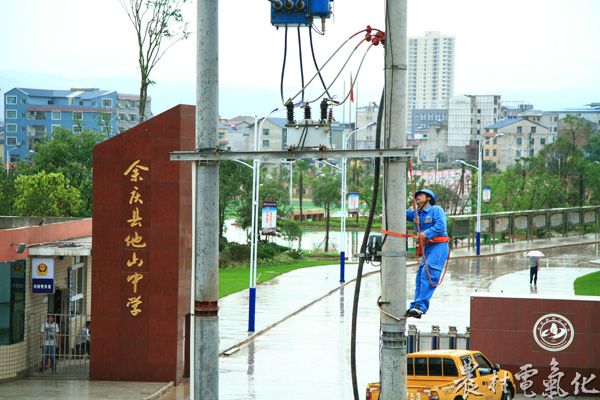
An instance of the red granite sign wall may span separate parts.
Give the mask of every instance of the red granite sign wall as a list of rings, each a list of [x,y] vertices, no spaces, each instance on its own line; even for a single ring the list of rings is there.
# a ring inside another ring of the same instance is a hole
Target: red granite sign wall
[[[491,295],[478,295],[471,298],[470,330],[471,334],[471,348],[481,351],[504,368],[509,370],[515,375],[518,391],[530,397],[545,398],[561,398],[568,395],[585,396],[600,396],[600,299],[580,296],[567,299],[554,299],[535,296],[517,297],[495,297]]]
[[[195,139],[194,126],[195,108],[191,106],[177,106],[95,147],[93,169],[92,328],[93,346],[90,362],[90,378],[95,380],[146,381],[181,381],[184,372],[185,319],[190,307],[191,249],[191,172],[189,164],[169,161],[169,152],[181,150],[193,150]]]

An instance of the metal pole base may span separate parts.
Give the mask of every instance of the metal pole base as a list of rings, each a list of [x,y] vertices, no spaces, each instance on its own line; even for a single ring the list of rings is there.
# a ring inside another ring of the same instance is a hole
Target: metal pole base
[[[255,287],[251,287],[250,289],[249,287],[249,311],[248,328],[248,332],[254,332],[255,330],[255,319],[256,297],[256,289]]]
[[[345,252],[343,251],[341,252],[340,253],[340,283],[344,283],[345,281]]]

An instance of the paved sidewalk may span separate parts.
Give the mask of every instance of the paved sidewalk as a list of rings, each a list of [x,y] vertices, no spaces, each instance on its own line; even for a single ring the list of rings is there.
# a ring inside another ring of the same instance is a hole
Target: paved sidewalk
[[[0,384],[0,400],[18,400],[22,399],[33,400],[47,400],[51,399],[70,400],[154,400],[160,398],[173,387],[173,383],[127,382],[100,382],[102,381],[31,379],[23,379]]]
[[[272,328],[332,292],[340,289],[340,264],[332,264],[323,266],[304,268],[289,272],[257,286],[256,297],[255,332],[251,333],[247,332],[248,326],[248,315],[249,293],[248,289],[227,296],[219,300],[219,313],[220,351],[222,356],[225,351],[236,351],[235,347],[240,345]],[[345,264],[345,277],[346,283],[353,281],[357,276],[358,263]],[[380,270],[365,262],[363,275]],[[259,273],[262,268],[267,271],[269,267],[259,267]]]

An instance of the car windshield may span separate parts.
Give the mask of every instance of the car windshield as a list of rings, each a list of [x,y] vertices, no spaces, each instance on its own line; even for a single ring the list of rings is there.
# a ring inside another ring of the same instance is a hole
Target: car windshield
[[[493,367],[489,361],[481,354],[479,353],[475,353],[474,356],[476,363],[477,361],[479,374],[482,375],[488,375],[492,373],[493,373]]]

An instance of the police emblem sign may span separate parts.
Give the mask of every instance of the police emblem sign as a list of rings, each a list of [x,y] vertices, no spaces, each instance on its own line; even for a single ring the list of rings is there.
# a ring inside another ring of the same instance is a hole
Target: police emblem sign
[[[54,293],[54,258],[32,258],[32,293],[43,293],[50,294]]]

